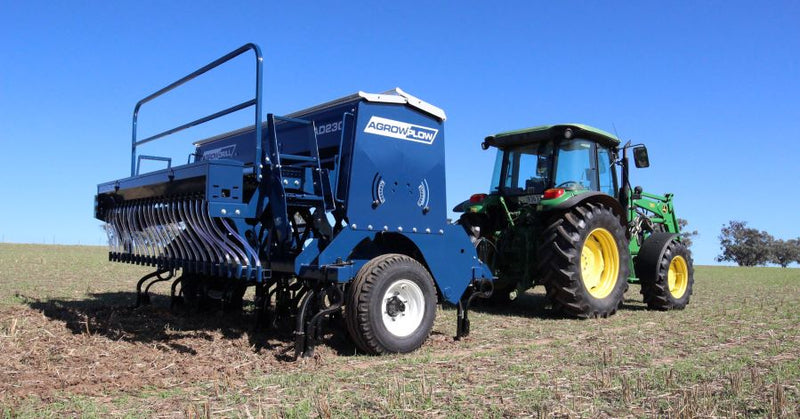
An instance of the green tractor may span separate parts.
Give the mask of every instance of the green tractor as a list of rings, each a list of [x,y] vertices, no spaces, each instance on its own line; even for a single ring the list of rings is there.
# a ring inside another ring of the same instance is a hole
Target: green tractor
[[[636,168],[649,167],[646,146],[626,144],[621,147],[618,137],[580,123],[537,127],[488,136],[482,144],[483,150],[493,147],[498,149],[490,193],[473,195],[453,209],[463,213],[458,221],[470,235],[481,259],[491,267],[497,277],[492,300],[505,303],[535,285],[543,285],[553,307],[569,315],[583,318],[604,317],[614,314],[621,305],[629,283],[640,283],[644,301],[651,310],[684,309],[689,302],[693,284],[693,266],[690,252],[682,241],[671,194],[661,196],[644,192],[641,187],[630,187],[628,152],[631,148]]]

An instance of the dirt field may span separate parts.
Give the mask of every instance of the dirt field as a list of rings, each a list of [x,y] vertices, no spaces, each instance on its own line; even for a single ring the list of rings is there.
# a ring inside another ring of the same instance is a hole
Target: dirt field
[[[540,289],[523,296],[510,307],[477,311],[472,314],[472,336],[455,343],[455,309],[439,309],[433,335],[422,349],[410,355],[378,357],[358,355],[342,330],[331,329],[313,358],[293,363],[291,332],[251,331],[251,306],[239,315],[203,314],[169,309],[168,286],[158,283],[152,305],[133,310],[135,281],[148,270],[138,267],[106,262],[103,247],[0,245],[0,416],[79,416],[174,417],[187,416],[248,417],[438,416],[635,417],[799,417],[800,405],[800,269],[697,267],[695,290],[689,309],[681,312],[650,312],[641,302],[638,286],[630,286],[623,311],[608,319],[585,321],[560,318],[544,308]]]

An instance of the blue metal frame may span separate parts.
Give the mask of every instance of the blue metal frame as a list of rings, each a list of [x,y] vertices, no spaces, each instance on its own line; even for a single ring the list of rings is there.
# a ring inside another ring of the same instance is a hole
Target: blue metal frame
[[[139,176],[140,168],[140,164],[142,160],[165,161],[167,162],[167,169],[171,168],[172,159],[168,157],[155,156],[147,155],[139,155],[137,159],[135,175]]]
[[[230,234],[241,242],[240,259],[249,261],[238,265],[236,272],[219,268],[219,274],[262,281],[265,274],[293,275],[304,279],[338,283],[349,282],[367,261],[383,253],[416,253],[430,271],[444,299],[456,304],[475,281],[490,280],[493,273],[480,261],[462,227],[448,224],[447,218],[444,155],[444,124],[441,118],[398,103],[371,102],[360,97],[286,117],[269,114],[261,120],[262,57],[259,47],[248,43],[139,101],[133,113],[131,178],[98,184],[97,217],[103,219],[106,210],[115,210],[118,217],[140,217],[145,225],[158,221],[161,200],[182,194],[184,201],[192,193],[204,196],[201,216],[221,220],[224,227],[233,226]],[[256,91],[253,99],[140,140],[137,136],[138,113],[141,106],[252,49],[256,58]],[[170,158],[136,154],[136,147],[254,105],[255,109],[253,129],[240,130],[199,144],[195,150],[196,162],[172,167]],[[336,220],[326,234],[322,228],[295,238],[289,222],[293,215],[310,209],[331,214]],[[203,237],[216,234],[212,225],[201,224],[185,233],[190,244],[209,244]],[[167,168],[139,175],[141,160],[167,161]],[[135,220],[119,227],[135,234],[158,234],[159,230],[145,230]],[[243,194],[247,176],[253,176],[259,183],[246,198]],[[159,259],[126,255],[124,251],[120,259],[164,263]],[[427,137],[397,136],[400,128]],[[220,157],[207,153],[229,147],[233,151]],[[190,211],[188,223],[206,221]],[[178,260],[176,266],[186,266],[186,261]],[[377,131],[391,127],[395,132]]]
[[[262,120],[261,116],[262,102],[262,73],[263,59],[260,47],[252,43],[248,43],[227,54],[139,101],[134,108],[132,127],[131,170],[131,177],[138,174],[137,167],[136,150],[137,146],[181,131],[251,106],[255,106],[254,127],[261,127]],[[255,97],[223,110],[168,130],[159,133],[141,140],[137,140],[137,130],[138,116],[141,106],[166,93],[223,64],[251,50],[254,52],[256,60],[256,78]],[[256,155],[261,156],[262,145],[261,140],[261,130],[256,128]],[[261,169],[256,165],[260,179]],[[264,161],[262,156],[259,161]]]

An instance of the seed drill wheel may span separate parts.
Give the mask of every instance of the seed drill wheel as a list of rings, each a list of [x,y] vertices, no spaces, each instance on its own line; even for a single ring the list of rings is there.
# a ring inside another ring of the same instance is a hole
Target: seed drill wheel
[[[418,348],[424,343],[431,331],[435,317],[436,294],[433,281],[427,270],[417,261],[407,256],[398,254],[385,254],[372,259],[360,269],[348,290],[345,313],[349,334],[360,349],[369,354],[398,353],[410,352]]]
[[[601,204],[593,203],[586,203],[575,207],[552,219],[545,229],[539,247],[540,264],[539,272],[547,291],[548,298],[553,302],[554,306],[568,314],[582,318],[606,317],[615,313],[622,302],[624,294],[628,287],[629,261],[630,257],[625,237],[625,232],[618,216],[609,208]]]
[[[644,243],[636,259],[636,271],[642,285],[641,291],[644,301],[650,309],[660,310],[683,309],[689,302],[693,285],[693,267],[691,255],[685,245],[677,241],[674,234],[666,233],[653,233]]]

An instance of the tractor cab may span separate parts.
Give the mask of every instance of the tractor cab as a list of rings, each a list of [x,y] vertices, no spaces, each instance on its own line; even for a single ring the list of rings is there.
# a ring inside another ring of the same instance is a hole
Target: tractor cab
[[[498,134],[487,138],[483,144],[484,149],[492,146],[498,148],[490,192],[501,196],[513,204],[533,204],[545,200],[572,196],[591,191],[617,197],[618,179],[614,167],[616,150],[620,142],[616,137],[603,131],[583,125],[569,124],[536,127],[524,130]]]

